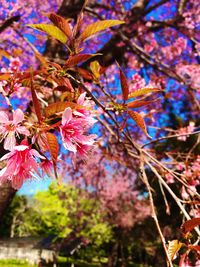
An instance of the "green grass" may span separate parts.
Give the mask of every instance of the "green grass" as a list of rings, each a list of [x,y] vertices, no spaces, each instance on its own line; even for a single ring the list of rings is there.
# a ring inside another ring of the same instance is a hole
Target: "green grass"
[[[25,261],[14,259],[10,259],[8,260],[0,260],[0,266],[3,267],[36,267],[36,265],[31,265]]]

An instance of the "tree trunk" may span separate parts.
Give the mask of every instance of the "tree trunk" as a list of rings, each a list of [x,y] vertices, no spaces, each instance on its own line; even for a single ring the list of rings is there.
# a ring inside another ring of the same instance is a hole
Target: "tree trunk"
[[[10,183],[8,182],[1,184],[0,187],[0,221],[1,223],[4,214],[6,210],[10,204],[16,192],[16,190],[12,188]]]

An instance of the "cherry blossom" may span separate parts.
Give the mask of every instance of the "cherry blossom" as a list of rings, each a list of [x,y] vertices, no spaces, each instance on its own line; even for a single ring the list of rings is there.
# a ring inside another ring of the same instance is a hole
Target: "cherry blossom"
[[[29,130],[25,128],[27,127],[21,126],[21,123],[24,119],[24,115],[22,111],[23,110],[18,109],[14,111],[13,116],[13,120],[9,120],[9,118],[6,112],[2,111],[0,111],[0,130],[1,140],[4,139],[4,149],[12,151],[16,145],[16,136],[20,138],[20,134],[24,135],[29,136]]]
[[[83,118],[79,118],[73,117],[72,109],[67,107],[63,113],[62,120],[62,124],[60,128],[61,135],[64,147],[68,150],[73,152],[75,153],[78,151],[82,151],[83,154],[83,145],[91,146],[95,143],[94,138],[97,136],[92,134],[87,136],[83,133],[88,129],[89,123],[88,125],[88,120]],[[87,148],[85,147],[84,151]]]
[[[6,180],[11,181],[12,187],[16,189],[18,189],[22,186],[23,182],[29,179],[34,176],[34,173],[38,173],[39,164],[37,163],[36,158],[45,159],[45,158],[38,153],[35,149],[31,149],[31,147],[27,145],[23,144],[22,145],[16,146],[14,147],[13,151],[10,152],[4,155],[0,160],[0,161],[7,160],[7,165],[0,172],[0,182],[2,183],[6,181]]]

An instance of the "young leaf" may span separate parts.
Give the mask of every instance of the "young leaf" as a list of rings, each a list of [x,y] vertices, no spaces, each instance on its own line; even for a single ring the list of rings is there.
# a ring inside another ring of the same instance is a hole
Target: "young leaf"
[[[138,127],[140,127],[143,132],[150,138],[151,138],[148,134],[146,128],[145,122],[142,116],[138,113],[134,111],[130,110],[128,110],[128,113],[130,117],[134,120]]]
[[[59,147],[57,139],[55,135],[49,132],[46,133],[47,140],[49,147],[49,151],[50,149],[51,157],[54,164],[55,162],[56,164],[58,155],[59,149]]]
[[[31,77],[30,81],[30,85],[32,98],[33,104],[37,118],[38,118],[38,119],[39,124],[42,120],[41,106],[36,93],[34,87],[32,77]]]
[[[93,76],[91,72],[85,69],[77,67],[76,69],[81,76],[85,79],[89,81],[92,81],[93,80]]]
[[[28,24],[27,26],[44,32],[58,40],[64,44],[67,42],[67,36],[57,27],[53,25],[49,24]]]
[[[4,81],[2,80],[6,81],[11,77],[13,76],[9,73],[0,73],[0,82],[1,80]]]
[[[126,77],[120,68],[120,80],[121,86],[123,97],[124,103],[128,98],[129,89]]]
[[[137,100],[133,101],[132,101],[128,103],[127,102],[127,107],[130,108],[136,108],[148,105],[155,101],[156,100],[151,101]]]
[[[119,25],[124,23],[124,21],[116,20],[101,20],[103,21],[98,21],[87,26],[80,36],[80,39],[83,41],[87,40],[88,38],[97,33],[113,26]]]
[[[140,96],[145,95],[149,93],[161,91],[163,91],[157,88],[142,88],[140,89],[139,89],[133,92],[128,95],[128,98],[134,98]]]
[[[173,241],[169,241],[168,247],[168,251],[169,257],[172,261],[173,260],[176,254],[180,249],[182,247],[183,243],[182,243],[177,240],[171,240]]]
[[[200,252],[200,246],[198,245],[188,245],[188,248],[192,250],[195,250]]]
[[[67,19],[64,18],[54,13],[51,13],[47,14],[48,17],[56,27],[58,27],[70,40],[72,37],[72,32],[69,24]]]
[[[182,224],[181,229],[182,230],[183,234],[187,234],[187,233],[192,231],[196,226],[200,225],[200,217],[198,218],[193,218],[190,220],[189,220]]]
[[[55,102],[57,103],[53,103],[46,107],[44,111],[45,112],[45,116],[48,117],[49,117],[65,110],[65,108],[69,107],[73,109],[80,108],[81,108],[83,107],[75,103],[71,102]]]
[[[101,55],[99,54],[77,54],[79,55],[70,56],[67,60],[65,64],[66,67],[71,67],[83,62],[86,61],[92,57],[97,55]]]
[[[54,168],[54,172],[57,179],[57,175],[56,166],[59,150],[59,145],[57,139],[55,135],[49,132],[47,132],[46,135],[49,148],[53,164]]]
[[[3,56],[9,59],[11,58],[11,55],[6,51],[2,49],[0,49],[0,56]]]
[[[98,81],[100,76],[100,69],[101,67],[98,61],[94,61],[90,63],[90,68],[94,77],[96,81]]]

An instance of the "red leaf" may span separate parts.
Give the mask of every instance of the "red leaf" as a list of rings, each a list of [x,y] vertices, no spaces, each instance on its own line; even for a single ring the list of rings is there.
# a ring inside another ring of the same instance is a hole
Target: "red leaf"
[[[183,233],[183,234],[187,234],[187,233],[192,231],[196,226],[200,225],[200,218],[193,218],[193,219],[186,221],[183,225],[182,223],[181,229]]]
[[[128,85],[126,77],[120,68],[120,80],[121,86],[123,97],[124,102],[128,99],[128,95],[129,91]]]
[[[86,61],[92,57],[97,55],[101,55],[99,54],[77,54],[79,55],[70,56],[67,60],[65,64],[66,67],[71,67],[83,62]]]
[[[91,72],[85,69],[81,68],[76,68],[76,69],[81,76],[85,79],[89,81],[93,80],[93,76]]]
[[[192,250],[195,250],[200,252],[200,246],[198,245],[188,245],[188,248]]]
[[[39,124],[42,120],[41,106],[36,93],[34,87],[32,77],[31,79],[31,83],[30,85],[32,98],[33,104],[38,120]]]
[[[65,33],[68,38],[71,39],[72,35],[72,32],[70,26],[68,22],[68,19],[66,19],[54,13],[49,13],[51,14],[47,14],[48,18],[52,21],[55,26],[56,26]]]
[[[127,107],[130,108],[136,108],[140,107],[145,106],[152,103],[154,101],[146,101],[140,100],[142,101],[138,100],[137,100],[127,103]]]
[[[57,139],[55,135],[49,132],[47,132],[46,135],[49,148],[52,160],[54,167],[54,172],[57,179],[57,174],[56,167],[57,159],[59,151],[59,145]]]
[[[138,113],[134,111],[130,110],[128,110],[128,113],[133,120],[134,120],[138,127],[140,127],[143,132],[150,138],[151,138],[148,134],[146,128],[145,122],[142,116]]]

